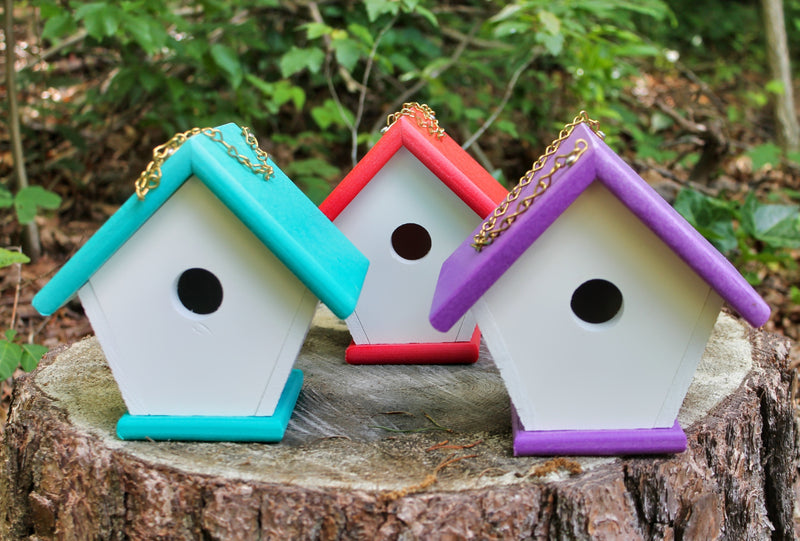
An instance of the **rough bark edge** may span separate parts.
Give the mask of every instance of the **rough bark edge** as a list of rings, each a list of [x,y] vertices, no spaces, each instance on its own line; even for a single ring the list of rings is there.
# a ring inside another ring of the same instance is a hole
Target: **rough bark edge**
[[[12,413],[3,441],[4,475],[0,477],[0,496],[3,502],[0,529],[3,539],[19,539],[34,535],[41,539],[273,539],[339,539],[454,538],[677,539],[794,539],[792,516],[798,452],[790,391],[793,375],[787,367],[787,340],[753,331],[755,368],[736,392],[688,430],[689,452],[672,457],[628,457],[565,480],[533,482],[519,486],[461,492],[425,491],[389,501],[379,492],[306,489],[298,486],[228,480],[189,474],[104,448],[101,441],[70,426],[64,413],[26,376],[15,391]]]

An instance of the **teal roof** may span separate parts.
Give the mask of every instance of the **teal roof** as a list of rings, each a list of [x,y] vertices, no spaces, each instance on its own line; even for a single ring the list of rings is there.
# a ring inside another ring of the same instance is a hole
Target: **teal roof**
[[[194,175],[241,220],[270,251],[340,318],[345,318],[354,310],[368,266],[368,260],[296,186],[270,159],[275,174],[267,181],[230,156],[222,145],[203,135],[197,135],[187,140],[163,165],[160,186],[148,192],[143,201],[133,194],[64,266],[33,299],[33,306],[44,315],[50,315],[75,294],[104,263],[152,216],[187,179]],[[256,155],[243,139],[240,128],[234,124],[227,124],[219,128],[225,141],[234,146],[239,153],[256,163]]]

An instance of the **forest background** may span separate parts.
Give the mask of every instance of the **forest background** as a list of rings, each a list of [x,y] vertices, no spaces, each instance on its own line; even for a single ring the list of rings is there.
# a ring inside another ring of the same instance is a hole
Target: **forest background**
[[[772,105],[798,91],[771,70],[764,4],[783,6],[790,62],[800,63],[800,2],[705,0],[574,0],[555,2],[538,0],[443,2],[424,0],[305,1],[249,0],[28,0],[4,0],[6,25],[0,45],[6,75],[0,88],[0,275],[0,373],[3,411],[7,406],[12,374],[34,368],[45,348],[76,340],[92,331],[77,302],[44,319],[29,305],[33,295],[133,191],[133,182],[151,158],[152,149],[180,131],[232,122],[249,126],[279,166],[318,204],[377,139],[388,115],[413,100],[435,109],[440,125],[504,185],[512,187],[565,125],[582,109],[601,123],[607,142],[735,264],[774,309],[766,329],[800,339],[800,211],[800,148],[785,133]],[[792,360],[800,364],[800,349],[794,346]]]

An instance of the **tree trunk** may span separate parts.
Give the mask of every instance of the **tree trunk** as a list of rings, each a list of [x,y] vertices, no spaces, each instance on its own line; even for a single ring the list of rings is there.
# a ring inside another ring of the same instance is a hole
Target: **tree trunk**
[[[91,338],[51,353],[35,372],[18,380],[2,447],[6,461],[0,477],[0,536],[4,539],[545,539],[792,539],[797,453],[786,339],[750,329],[729,316],[721,315],[679,417],[688,434],[689,450],[674,457],[512,457],[508,398],[498,373],[485,351],[474,366],[347,366],[342,359],[350,338],[342,323],[319,315],[296,364],[307,378],[284,441],[279,444],[128,442],[116,439],[113,426],[125,409],[97,342]]]
[[[9,110],[8,119],[12,153],[17,192],[28,187],[28,181],[19,120],[20,116],[17,98],[16,69],[15,65],[16,61],[13,9],[13,0],[4,0],[4,25],[6,58],[6,84]],[[41,246],[38,227],[34,220],[29,223],[22,225],[22,250],[33,262],[41,257]]]
[[[774,114],[778,129],[778,137],[784,152],[795,152],[800,150],[800,129],[796,114],[793,93],[793,86],[786,32],[783,5],[783,0],[761,0],[765,29],[768,60],[772,79],[780,82],[783,88],[782,94],[773,97],[774,107]]]

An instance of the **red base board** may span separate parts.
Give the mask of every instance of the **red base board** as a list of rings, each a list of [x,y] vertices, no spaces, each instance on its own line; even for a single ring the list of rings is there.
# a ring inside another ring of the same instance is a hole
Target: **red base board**
[[[479,356],[481,334],[477,326],[470,341],[433,343],[387,344],[357,344],[353,343],[346,349],[345,359],[348,364],[358,365],[367,364],[468,364],[476,362]]]

